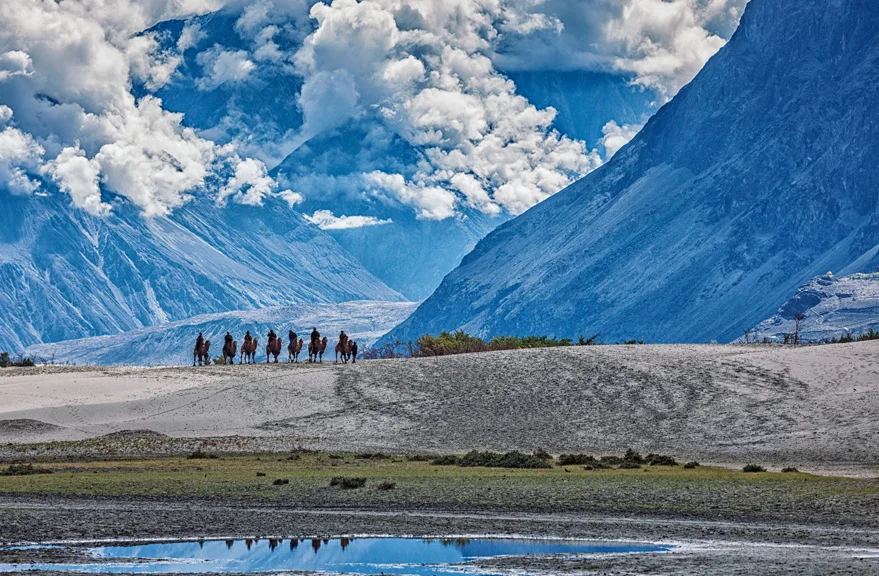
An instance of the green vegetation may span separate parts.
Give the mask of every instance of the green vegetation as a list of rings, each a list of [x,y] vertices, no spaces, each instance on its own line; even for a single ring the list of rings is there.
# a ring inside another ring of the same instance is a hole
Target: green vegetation
[[[200,448],[190,454],[187,458],[191,460],[202,459],[218,459],[219,457],[217,454],[205,452]]]
[[[683,467],[685,468],[683,469],[694,469],[700,466],[701,465],[697,462],[695,461],[691,461],[686,463]]]
[[[462,456],[442,456],[432,461],[434,465],[469,467],[506,468],[515,469],[530,469],[551,468],[552,466],[546,459],[535,455],[528,455],[518,451],[502,453],[472,451]]]
[[[2,352],[0,355],[0,368],[15,367],[35,367],[35,362],[33,358],[20,356],[13,360],[7,352]]]
[[[442,356],[460,354],[522,349],[601,345],[596,334],[588,338],[580,335],[576,343],[571,338],[558,338],[546,336],[497,336],[488,340],[459,331],[452,332],[441,332],[438,336],[424,335],[415,341],[387,343],[381,347],[364,350],[364,359],[380,359]],[[630,340],[626,344],[644,344],[641,340]]]
[[[870,341],[879,340],[879,331],[874,330],[872,327],[867,331],[856,336],[849,332],[837,338],[837,336],[824,342],[828,344],[847,343]]]
[[[746,473],[757,473],[766,472],[765,468],[757,464],[748,464],[743,467],[742,471]]]
[[[799,473],[799,470],[795,467],[786,467],[781,470],[782,473]]]
[[[38,474],[52,474],[53,470],[43,467],[35,467],[31,464],[13,463],[4,471],[0,472],[0,476],[26,476]]]
[[[440,466],[421,461],[357,459],[353,453],[342,453],[342,459],[329,459],[327,454],[302,452],[298,460],[287,460],[282,453],[189,460],[184,456],[171,458],[40,463],[33,466],[50,466],[54,473],[19,476],[0,475],[0,493],[173,499],[202,498],[231,503],[238,502],[294,503],[301,507],[429,509],[450,510],[532,510],[603,513],[700,515],[736,517],[785,518],[791,508],[826,519],[829,515],[874,522],[879,500],[879,480],[870,478],[855,479],[783,473],[746,474],[741,471],[707,466],[687,470],[680,466],[660,466],[638,469],[612,469],[598,461],[586,466],[511,469],[507,468]],[[343,489],[340,482],[361,479],[361,489]]]

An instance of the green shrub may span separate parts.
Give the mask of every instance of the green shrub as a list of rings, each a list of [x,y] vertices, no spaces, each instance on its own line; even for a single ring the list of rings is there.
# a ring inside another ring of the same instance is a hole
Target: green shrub
[[[648,454],[645,460],[652,466],[677,466],[678,464],[674,458],[670,456],[664,455],[655,454],[651,453],[652,454]]]
[[[619,465],[619,469],[640,469],[641,465],[635,462],[626,460]]]
[[[748,464],[743,467],[742,471],[748,473],[753,473],[766,472],[765,468],[757,464]]]
[[[218,459],[219,457],[217,454],[204,452],[203,450],[199,448],[188,456],[187,455],[187,459]]]
[[[617,465],[622,464],[623,460],[620,456],[607,455],[609,456],[602,456],[600,460],[603,463],[609,465]]]
[[[290,479],[279,479],[281,478],[274,480],[273,485],[277,486],[284,485],[288,485],[290,481],[288,480]]]
[[[642,464],[645,463],[645,459],[637,452],[630,448],[628,448],[622,459],[626,462],[630,462],[638,464]]]
[[[459,459],[458,465],[464,467],[485,467],[508,468],[523,468],[527,469],[550,468],[551,466],[548,462],[534,456],[515,451],[505,453],[481,452],[473,450]]]
[[[8,352],[2,352],[0,355],[0,368],[5,368],[11,366],[12,362]]]
[[[540,447],[533,452],[533,456],[542,460],[547,461],[552,461],[554,457],[545,450]]]
[[[458,465],[460,460],[459,457],[452,455],[444,455],[438,457],[431,461],[431,465],[444,466],[453,466]]]
[[[583,454],[560,454],[558,461],[559,466],[593,464],[598,461],[591,455]]]
[[[781,470],[782,473],[799,473],[799,470],[795,467],[786,467]]]
[[[372,453],[366,452],[368,453],[358,453],[353,456],[357,459],[374,460],[385,460],[390,459],[389,455],[379,452]]]
[[[700,466],[699,462],[693,461],[689,461],[691,462],[687,462],[684,466],[685,469],[694,469]]]
[[[360,477],[333,477],[330,482],[330,487],[339,487],[343,489],[359,489],[364,487],[367,481],[366,478]]]
[[[391,481],[385,481],[381,483],[377,486],[378,491],[379,490],[384,491],[394,490],[396,487],[396,483]]]

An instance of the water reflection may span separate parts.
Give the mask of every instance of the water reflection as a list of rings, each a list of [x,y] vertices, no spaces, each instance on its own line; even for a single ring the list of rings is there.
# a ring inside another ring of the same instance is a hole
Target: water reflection
[[[37,569],[42,570],[145,573],[154,574],[221,572],[252,573],[293,570],[356,574],[461,575],[464,562],[501,556],[544,554],[598,554],[666,551],[668,546],[625,543],[599,543],[578,541],[444,538],[429,540],[397,538],[370,538],[310,539],[311,547],[300,547],[300,539],[289,539],[289,551],[280,547],[285,540],[274,538],[262,542],[258,539],[244,539],[244,546],[236,546],[234,540],[146,544],[133,546],[109,546],[91,549],[96,556],[120,561],[108,564],[72,565],[0,565],[0,571]],[[133,564],[123,562],[130,559],[149,560]]]

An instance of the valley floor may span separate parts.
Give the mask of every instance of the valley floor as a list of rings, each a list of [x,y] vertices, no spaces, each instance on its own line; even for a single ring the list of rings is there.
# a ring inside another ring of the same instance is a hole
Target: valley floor
[[[497,559],[480,566],[494,573],[743,574],[879,574],[879,342],[798,348],[727,346],[613,346],[517,351],[427,359],[359,362],[355,365],[277,365],[147,368],[41,368],[0,370],[0,462],[30,461],[54,469],[54,474],[0,477],[0,542],[118,538],[290,536],[365,534],[439,535],[494,534],[659,541],[677,544],[674,553],[579,559]],[[632,470],[588,470],[581,466],[555,466],[547,470],[466,469],[433,465],[407,457],[417,453],[456,453],[478,449],[621,454],[627,447],[702,462],[700,469],[648,467]],[[365,489],[346,491],[330,488],[327,481],[335,475],[367,477]],[[737,469],[752,461],[776,471],[749,475]],[[366,450],[395,455],[375,461],[354,456]],[[196,449],[221,455],[220,459],[185,459]],[[0,564],[22,560],[22,552],[0,552]],[[792,465],[809,474],[776,472]],[[384,480],[397,484],[391,491],[376,488]],[[78,552],[62,547],[56,561]]]

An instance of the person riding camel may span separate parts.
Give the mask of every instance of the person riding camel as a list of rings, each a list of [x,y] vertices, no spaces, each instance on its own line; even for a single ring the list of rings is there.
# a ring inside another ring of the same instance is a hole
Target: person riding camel
[[[229,331],[228,330],[224,338],[224,342],[225,346],[230,346],[233,342],[233,337]]]
[[[297,335],[294,331],[290,330],[288,332],[288,338],[290,342],[295,342],[297,339]]]
[[[249,331],[247,331],[244,337],[244,340],[245,344],[249,346],[250,345],[252,341],[252,337]]]
[[[315,326],[312,332],[310,337],[310,341],[312,346],[315,350],[319,349],[320,345],[320,334]]]
[[[345,334],[344,330],[341,330],[339,336],[339,342],[342,346],[344,348],[347,344],[348,340],[348,336]]]
[[[277,337],[273,329],[270,329],[270,330],[267,336],[268,337],[268,341],[270,342],[274,341]]]
[[[196,339],[195,348],[193,348],[197,351],[201,350],[204,344],[204,338],[201,332],[200,331]]]

